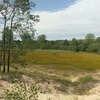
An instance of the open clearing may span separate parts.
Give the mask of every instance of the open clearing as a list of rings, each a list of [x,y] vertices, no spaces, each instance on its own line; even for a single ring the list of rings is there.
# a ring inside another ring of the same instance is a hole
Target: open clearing
[[[62,70],[67,70],[67,68],[72,68],[70,67],[78,68],[94,70],[96,69],[100,69],[100,55],[91,53],[77,53],[73,52],[61,51],[36,51],[32,52],[34,51],[30,52],[30,51],[25,55],[26,56],[21,58],[25,61],[23,62],[30,63],[31,63],[43,65],[54,65],[53,68]]]
[[[9,74],[2,74],[1,72],[0,81],[0,91],[2,91],[10,87],[12,80],[16,79],[23,80],[26,82],[38,82],[38,84],[40,88],[41,93],[41,97],[45,99],[41,99],[39,100],[44,100],[50,97],[51,99],[52,100],[66,100],[66,98],[70,98],[70,96],[75,95],[73,98],[77,98],[76,96],[79,96],[80,99],[79,100],[83,99],[81,100],[100,100],[100,59],[100,55],[99,54],[85,53],[78,53],[62,51],[29,51],[29,52],[19,58],[21,63],[21,64],[16,63],[12,64],[11,72]],[[67,99],[70,100],[75,100],[73,99]],[[25,64],[22,63],[24,62]]]

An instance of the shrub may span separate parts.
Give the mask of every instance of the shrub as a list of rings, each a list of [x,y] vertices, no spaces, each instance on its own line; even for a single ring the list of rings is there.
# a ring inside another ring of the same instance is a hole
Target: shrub
[[[78,79],[79,82],[85,84],[83,83],[87,83],[95,81],[95,79],[88,75],[85,75],[87,76],[81,77]]]
[[[13,85],[10,90],[6,90],[5,92],[6,100],[38,100],[39,89],[37,85],[38,84],[27,84],[29,83],[26,84],[25,82],[17,80],[14,80],[13,83]]]

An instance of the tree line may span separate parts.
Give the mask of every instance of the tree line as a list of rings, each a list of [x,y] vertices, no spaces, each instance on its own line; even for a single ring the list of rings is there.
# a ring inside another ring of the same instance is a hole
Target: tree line
[[[42,50],[47,49],[62,50],[67,50],[77,52],[81,52],[79,51],[85,52],[89,52],[100,53],[100,37],[98,37],[96,38],[94,34],[89,33],[89,35],[88,33],[85,37],[85,39],[77,39],[73,38],[72,40],[66,40],[68,39],[64,40],[47,40],[45,35],[43,35],[45,34],[39,35],[37,39],[33,39],[31,38],[33,37],[28,34],[24,35],[26,34],[22,34],[21,39],[23,41],[18,41],[20,40],[16,41],[20,43],[18,44],[22,44],[23,49],[44,49]]]

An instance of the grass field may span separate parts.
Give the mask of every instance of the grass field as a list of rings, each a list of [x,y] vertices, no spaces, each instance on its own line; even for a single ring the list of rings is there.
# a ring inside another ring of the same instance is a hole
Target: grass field
[[[24,62],[29,63],[44,65],[55,65],[55,67],[54,68],[62,70],[66,70],[68,68],[72,67],[84,69],[94,70],[96,69],[100,69],[100,56],[99,54],[87,53],[77,53],[73,52],[61,51],[43,51],[39,50],[41,51],[37,50],[39,51],[29,52],[23,57],[22,58]]]

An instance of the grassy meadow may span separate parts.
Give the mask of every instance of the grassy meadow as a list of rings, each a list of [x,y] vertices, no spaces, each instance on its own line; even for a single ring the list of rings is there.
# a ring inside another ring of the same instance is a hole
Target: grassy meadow
[[[44,50],[44,51],[39,50],[37,51],[30,51],[25,54],[26,55],[21,57],[21,58],[25,63],[29,63],[43,65],[51,65],[55,66],[52,68],[63,70],[67,70],[67,68],[72,68],[70,67],[85,69],[93,70],[100,69],[100,56],[99,54],[89,53],[85,53],[81,52],[79,53],[64,51],[48,51]]]

